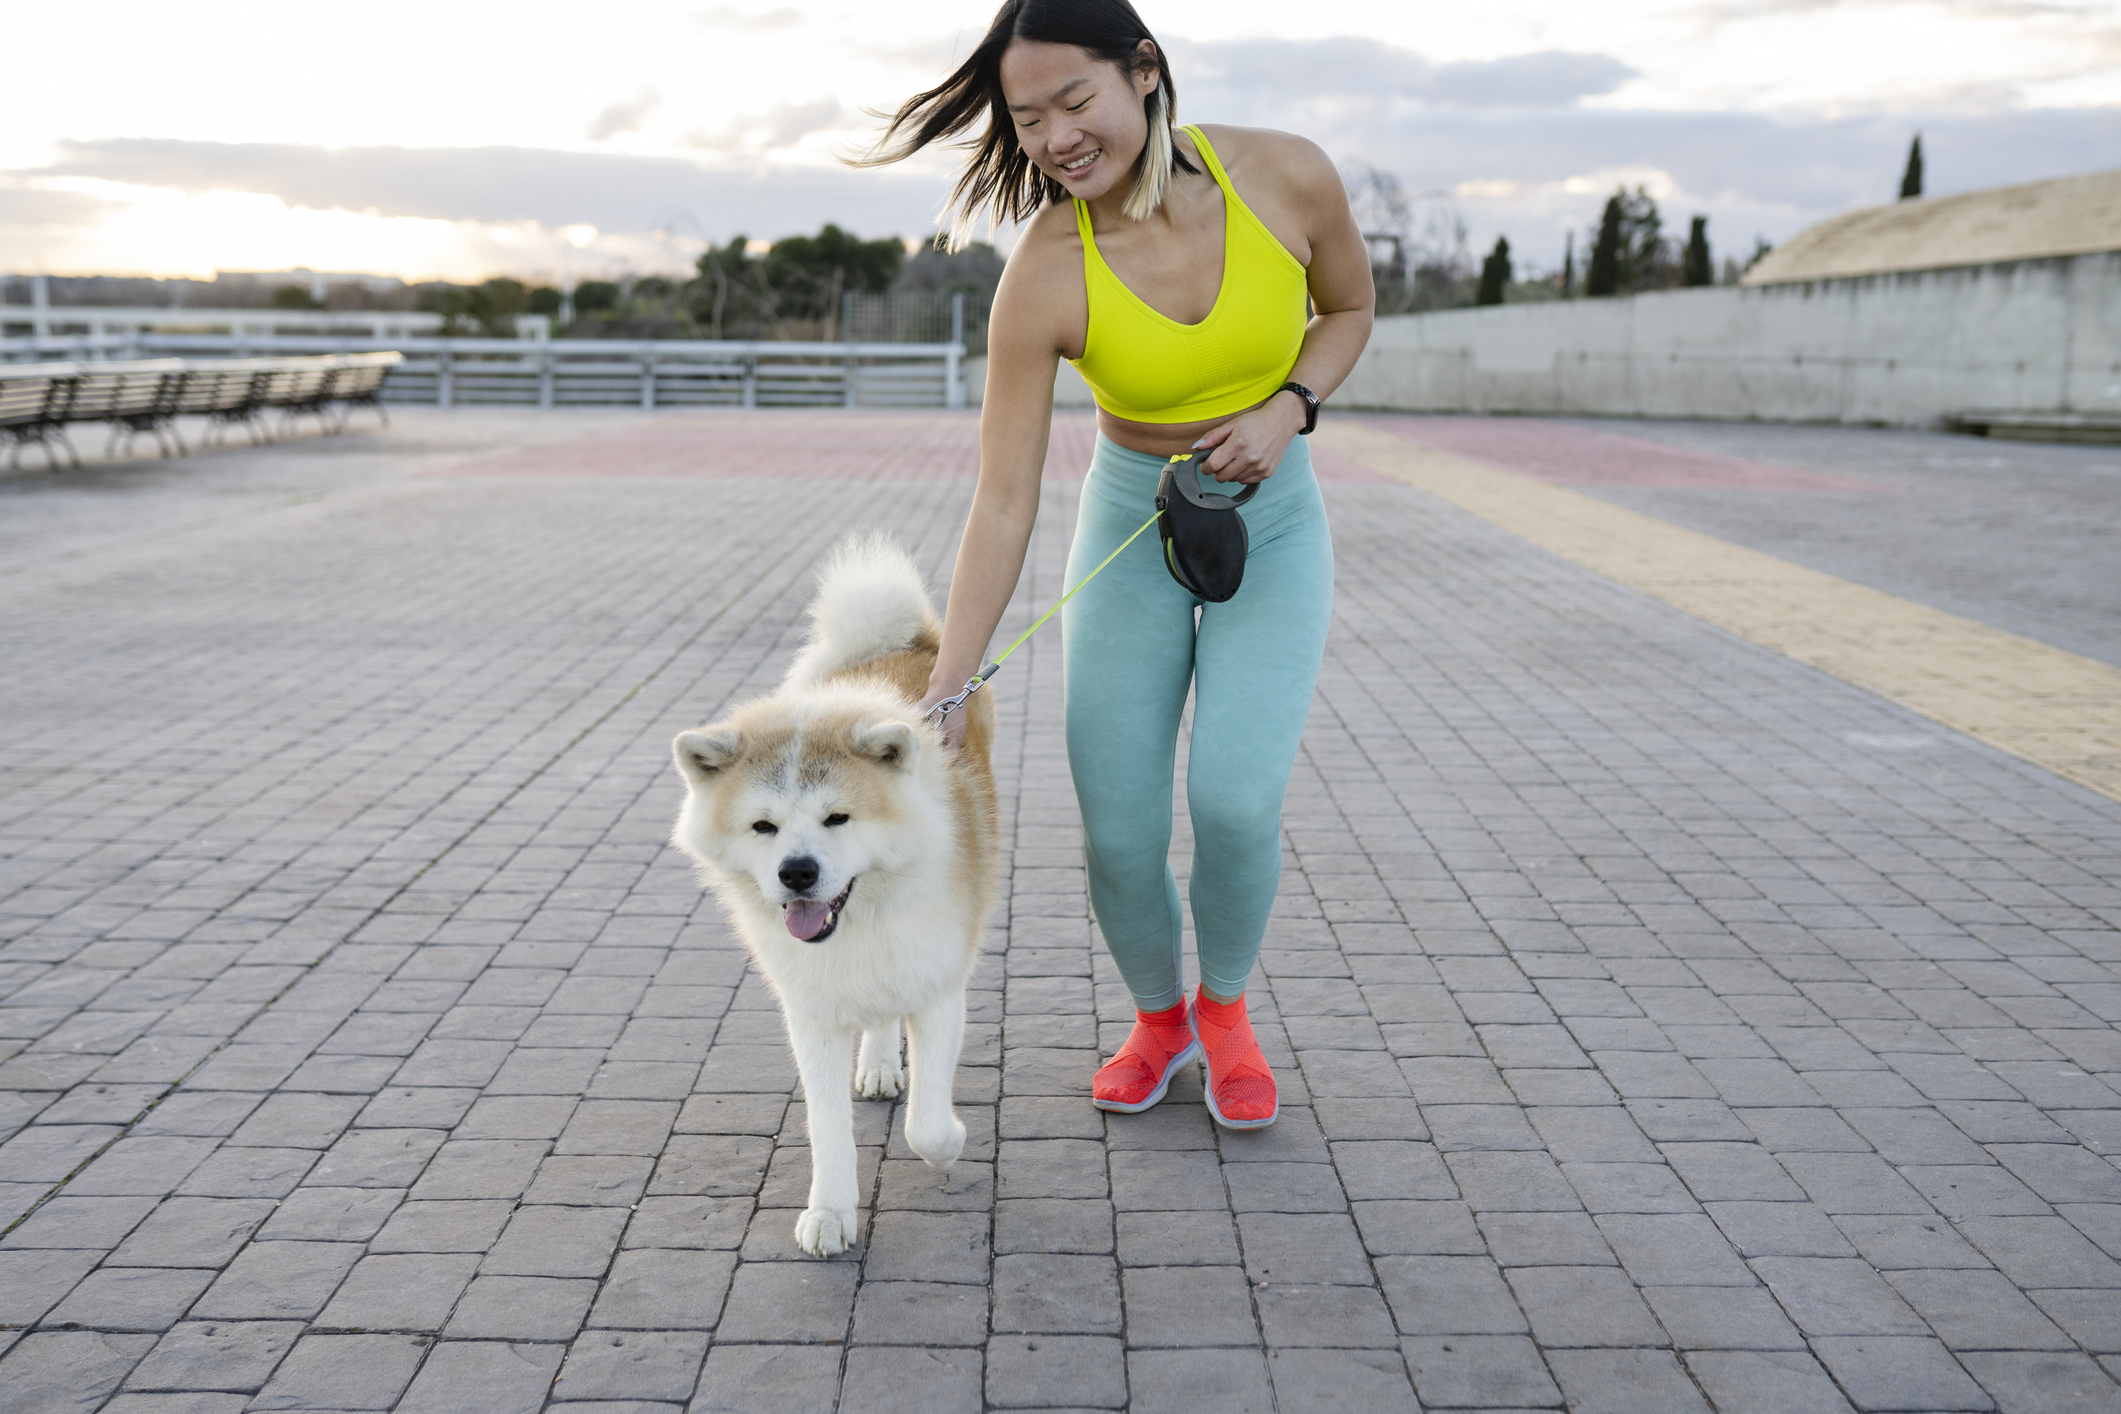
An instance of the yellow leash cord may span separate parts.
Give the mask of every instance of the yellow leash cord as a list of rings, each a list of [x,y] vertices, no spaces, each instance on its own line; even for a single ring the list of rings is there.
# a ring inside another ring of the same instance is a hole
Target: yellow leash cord
[[[1148,519],[1101,563],[1073,587],[1069,589],[1042,615],[1013,641],[992,661],[970,678],[960,693],[939,703],[928,714],[937,718],[939,727],[949,713],[956,710],[997,672],[1003,662],[1123,551],[1157,522],[1160,510]]]

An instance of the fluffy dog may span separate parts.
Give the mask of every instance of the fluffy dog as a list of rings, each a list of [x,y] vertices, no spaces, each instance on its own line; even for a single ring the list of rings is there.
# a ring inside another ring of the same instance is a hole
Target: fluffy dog
[[[722,722],[677,735],[673,754],[689,791],[671,839],[694,860],[779,1000],[805,1095],[813,1168],[808,1203],[795,1228],[797,1244],[815,1256],[839,1253],[856,1239],[858,1198],[849,1078],[864,1097],[890,1098],[901,1091],[899,1022],[909,1030],[906,1138],[914,1152],[947,1175],[965,1144],[965,1127],[953,1111],[952,1084],[962,1041],[966,986],[996,893],[998,826],[990,761],[993,712],[986,693],[971,697],[963,746],[947,755],[934,728],[917,712],[940,646],[940,627],[916,566],[895,544],[874,539],[843,545],[829,562],[811,607],[811,637],[776,694],[747,705]]]

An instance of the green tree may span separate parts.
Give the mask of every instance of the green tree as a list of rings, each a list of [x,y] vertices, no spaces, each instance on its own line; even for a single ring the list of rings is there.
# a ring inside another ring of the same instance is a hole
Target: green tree
[[[1609,199],[1605,207],[1589,264],[1586,282],[1586,294],[1591,297],[1612,296],[1620,291],[1621,254],[1624,237],[1623,192]]]
[[[422,311],[442,314],[441,337],[464,337],[479,335],[491,338],[511,338],[515,336],[515,316],[529,311],[529,290],[521,281],[501,276],[474,287],[435,284],[421,290],[416,306]]]
[[[561,293],[557,288],[546,286],[538,286],[531,289],[528,296],[528,312],[549,317],[555,316],[560,312],[562,297]]]
[[[1565,256],[1560,283],[1560,292],[1563,298],[1572,298],[1574,293],[1573,287],[1575,282],[1575,264],[1573,248],[1573,231],[1565,233]]]
[[[1480,306],[1499,305],[1504,302],[1505,292],[1513,277],[1509,244],[1506,237],[1498,237],[1495,247],[1483,262],[1475,304]]]
[[[1899,192],[1899,199],[1903,200],[1919,198],[1923,195],[1924,165],[1919,132],[1913,139],[1910,149]]]
[[[830,222],[817,235],[788,237],[775,241],[764,260],[764,280],[777,293],[783,317],[829,319],[838,316],[841,296],[844,292],[873,293],[888,289],[905,258],[904,244],[894,237],[865,241]]]
[[[1605,208],[1590,263],[1585,292],[1594,297],[1670,287],[1679,283],[1680,270],[1672,244],[1663,237],[1661,216],[1656,203],[1643,186],[1631,193],[1624,187],[1618,189]]]
[[[295,284],[285,284],[273,291],[269,306],[276,310],[303,311],[322,308],[307,289]]]
[[[697,261],[697,276],[688,289],[694,318],[710,339],[756,338],[778,317],[778,297],[765,278],[764,261],[748,254],[749,237],[739,234],[722,247],[710,246]]]
[[[620,287],[615,281],[583,281],[575,287],[574,304],[578,317],[589,313],[616,309],[620,300]]]
[[[1706,232],[1707,216],[1693,216],[1683,259],[1683,283],[1690,288],[1714,284],[1714,267]]]

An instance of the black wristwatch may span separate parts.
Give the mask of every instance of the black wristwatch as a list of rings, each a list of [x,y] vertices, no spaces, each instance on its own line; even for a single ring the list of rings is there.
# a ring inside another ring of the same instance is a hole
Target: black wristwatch
[[[1299,435],[1308,435],[1315,429],[1321,404],[1320,398],[1310,389],[1298,383],[1292,381],[1283,383],[1278,391],[1291,391],[1297,394],[1306,404],[1306,422]]]

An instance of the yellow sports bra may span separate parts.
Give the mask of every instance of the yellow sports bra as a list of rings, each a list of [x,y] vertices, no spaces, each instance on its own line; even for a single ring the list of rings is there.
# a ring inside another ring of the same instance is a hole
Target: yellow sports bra
[[[1215,304],[1200,324],[1181,324],[1152,308],[1122,283],[1098,253],[1087,204],[1075,200],[1088,296],[1088,330],[1082,357],[1070,361],[1082,374],[1100,407],[1118,417],[1145,423],[1183,423],[1220,417],[1253,406],[1278,391],[1295,363],[1307,324],[1307,271],[1239,198],[1209,143],[1196,126],[1185,127],[1223,194],[1226,219],[1223,278]]]

